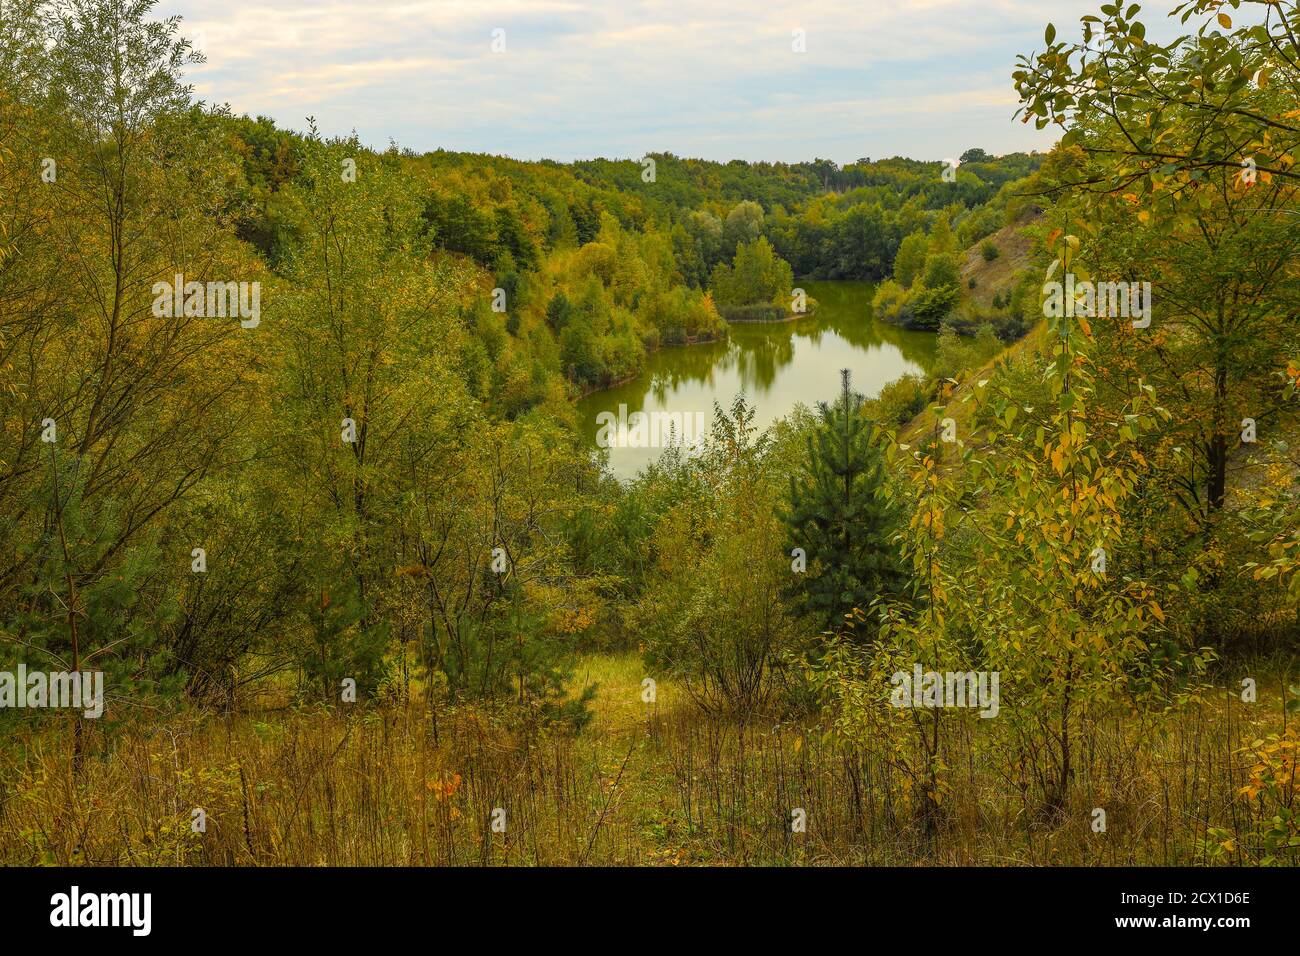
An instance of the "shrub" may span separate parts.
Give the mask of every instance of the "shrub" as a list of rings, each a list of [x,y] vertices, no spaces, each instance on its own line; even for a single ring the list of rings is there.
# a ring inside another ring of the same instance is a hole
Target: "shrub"
[[[961,335],[952,325],[946,324],[942,327],[938,336],[936,358],[930,374],[938,379],[959,378],[964,374],[980,368],[1001,351],[1002,344],[991,325],[984,323],[973,338]]]
[[[960,263],[956,254],[948,252],[932,253],[926,258],[920,281],[925,288],[932,289],[938,289],[957,286],[960,281]]]
[[[628,614],[630,630],[642,637],[650,671],[679,679],[684,689],[703,710],[750,716],[766,711],[780,683],[785,655],[796,652],[801,633],[780,595],[790,578],[790,564],[781,546],[785,531],[777,513],[779,483],[787,472],[771,458],[767,436],[755,438],[754,411],[738,397],[729,414],[716,406],[712,433],[699,457],[665,456],[651,482],[668,484],[673,503],[659,518],[652,538],[654,569],[641,598]]]
[[[908,304],[910,308],[906,314],[900,316],[900,320],[904,326],[911,329],[928,330],[938,330],[958,303],[960,292],[955,286],[946,286],[934,287],[924,286],[910,294]]]
[[[930,400],[930,390],[921,376],[909,374],[885,385],[881,390],[875,402],[876,417],[884,426],[898,426],[905,425],[924,410]]]
[[[888,322],[898,322],[909,297],[907,290],[897,282],[890,280],[886,280],[879,285],[873,298],[873,313],[878,319]]]

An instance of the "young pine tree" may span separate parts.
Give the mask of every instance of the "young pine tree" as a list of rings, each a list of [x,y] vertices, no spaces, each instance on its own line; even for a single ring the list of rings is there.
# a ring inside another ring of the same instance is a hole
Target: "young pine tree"
[[[836,404],[819,403],[820,421],[808,439],[808,456],[803,468],[791,479],[790,508],[785,517],[790,535],[788,546],[798,563],[797,549],[802,549],[808,563],[805,571],[797,575],[791,593],[801,608],[828,630],[838,625],[854,608],[866,610],[876,598],[899,592],[904,582],[902,563],[892,538],[897,525],[897,510],[885,492],[885,464],[881,451],[873,441],[873,422],[862,412],[863,398],[851,390],[849,370],[842,370],[842,393]]]

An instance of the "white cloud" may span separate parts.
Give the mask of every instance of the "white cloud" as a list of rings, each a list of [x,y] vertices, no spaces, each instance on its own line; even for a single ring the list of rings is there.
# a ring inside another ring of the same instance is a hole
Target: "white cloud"
[[[717,159],[837,159],[900,153],[935,159],[976,144],[995,151],[1050,145],[1052,136],[1010,121],[1016,105],[1010,75],[1016,54],[1041,48],[1043,27],[1050,18],[1063,32],[1092,6],[1084,0],[819,0],[815,2],[730,0],[329,0],[160,0],[156,13],[184,15],[183,32],[196,38],[209,60],[191,76],[199,96],[300,129],[310,113],[327,135],[357,130],[365,141],[382,146],[391,138],[414,149],[449,148],[564,160],[597,155],[634,156],[653,149]],[[489,46],[492,28],[506,29],[507,52],[494,55]],[[791,30],[806,30],[807,53],[791,52]]]

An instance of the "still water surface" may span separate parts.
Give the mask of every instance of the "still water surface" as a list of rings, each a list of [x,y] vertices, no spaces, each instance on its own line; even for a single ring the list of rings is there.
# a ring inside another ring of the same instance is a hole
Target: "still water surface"
[[[729,341],[663,349],[649,356],[645,370],[636,380],[587,396],[577,404],[589,445],[596,448],[597,414],[607,411],[617,416],[621,402],[629,415],[637,411],[681,413],[685,418],[701,411],[711,423],[714,400],[726,409],[741,391],[757,410],[756,424],[764,428],[790,412],[799,402],[809,406],[837,395],[840,368],[851,369],[855,391],[874,398],[882,386],[908,373],[920,373],[929,367],[935,352],[935,334],[909,331],[873,319],[871,303],[875,285],[865,282],[803,280],[799,283],[820,306],[812,317],[784,323],[732,324]],[[661,455],[661,448],[614,447],[608,448],[610,470],[619,478],[628,478]]]

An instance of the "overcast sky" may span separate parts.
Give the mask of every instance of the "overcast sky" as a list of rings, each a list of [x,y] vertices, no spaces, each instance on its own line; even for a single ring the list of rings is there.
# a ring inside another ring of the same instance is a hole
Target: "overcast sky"
[[[1017,102],[1010,78],[1016,55],[1042,48],[1045,23],[1052,19],[1063,35],[1096,5],[1087,0],[397,0],[159,0],[156,13],[183,15],[183,30],[209,58],[189,75],[199,97],[300,130],[310,114],[327,136],[356,130],[366,144],[497,153],[524,159],[637,158],[652,150],[717,160],[851,160],[902,155],[937,161],[976,145],[994,153],[1050,147],[1053,136],[1011,120]],[[794,30],[804,30],[806,53],[792,51]],[[504,30],[504,52],[492,52],[493,30]],[[1154,4],[1156,22],[1172,4]]]

